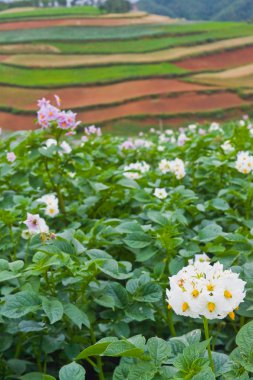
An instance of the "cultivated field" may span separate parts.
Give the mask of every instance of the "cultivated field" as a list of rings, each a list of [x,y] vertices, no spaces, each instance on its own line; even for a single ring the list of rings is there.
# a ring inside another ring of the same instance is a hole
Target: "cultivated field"
[[[33,99],[47,96],[52,99],[55,93],[59,93],[66,108],[71,108],[82,112],[82,119],[87,123],[98,123],[111,128],[119,120],[126,122],[130,119],[141,126],[145,117],[146,123],[159,124],[161,119],[164,123],[182,121],[195,112],[201,120],[210,118],[214,113],[216,118],[222,118],[251,111],[252,103],[252,96],[249,90],[253,82],[253,25],[249,23],[232,23],[206,22],[194,23],[141,13],[106,15],[93,8],[79,7],[71,9],[69,13],[64,9],[55,9],[49,14],[49,9],[32,9],[0,13],[0,126],[18,129],[23,122],[24,128],[32,128],[36,105]]]

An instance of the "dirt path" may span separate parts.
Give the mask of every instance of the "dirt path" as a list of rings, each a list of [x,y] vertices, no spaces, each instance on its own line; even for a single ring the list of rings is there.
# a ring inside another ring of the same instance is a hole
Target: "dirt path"
[[[253,36],[246,37],[238,38],[228,40],[224,40],[212,43],[189,47],[185,47],[162,50],[157,52],[136,54],[123,54],[101,55],[64,55],[64,59],[60,56],[47,54],[41,55],[30,55],[28,60],[26,55],[10,56],[6,61],[6,62],[27,67],[58,67],[77,66],[109,64],[124,63],[152,63],[179,59],[184,57],[197,55],[218,50],[229,49],[232,45],[234,48],[246,45],[253,44]]]
[[[235,67],[248,64],[253,62],[253,46],[250,46],[231,50],[223,51],[217,53],[211,54],[205,56],[192,58],[188,58],[184,60],[176,62],[177,66],[189,70],[193,71],[212,70],[216,70],[223,69],[231,67]]]
[[[63,108],[76,108],[100,105],[121,102],[146,96],[183,92],[196,91],[200,91],[215,88],[215,87],[204,86],[180,81],[179,80],[161,79],[150,79],[148,80],[142,80],[132,81],[115,84],[96,87],[81,87],[49,90],[37,89],[29,89],[0,86],[0,103],[2,106],[11,107],[15,106],[16,108],[26,110],[36,110],[36,99],[44,97],[54,100],[54,94],[57,93],[61,98],[63,102],[62,104]]]
[[[223,109],[228,109],[245,105],[250,105],[250,101],[244,101],[235,94],[226,92],[211,94],[200,94],[192,92],[168,98],[151,99],[141,100],[118,106],[78,113],[78,118],[85,123],[99,123],[119,118],[123,118],[131,116],[147,115],[147,117],[156,115],[158,116],[162,114],[167,115],[177,115],[177,117],[184,113],[189,113],[211,111]],[[26,129],[33,129],[37,126],[34,125],[34,116],[28,116],[14,115],[3,112],[0,112],[0,125],[5,129],[13,130]]]
[[[110,17],[94,17],[80,18],[76,17],[68,18],[62,18],[30,20],[22,21],[8,22],[0,23],[0,31],[14,30],[21,29],[36,29],[53,27],[58,26],[107,26],[111,27],[116,26],[132,25],[145,24],[153,24],[174,23],[178,21],[178,20],[166,17],[154,15],[149,15],[142,17]]]

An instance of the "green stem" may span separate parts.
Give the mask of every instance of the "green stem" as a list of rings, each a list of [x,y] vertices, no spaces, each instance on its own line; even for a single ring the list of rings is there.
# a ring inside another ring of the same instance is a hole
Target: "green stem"
[[[172,314],[172,309],[170,310],[168,310],[168,314],[167,319],[169,329],[172,336],[174,337],[176,336],[176,332],[173,321]]]
[[[99,376],[99,380],[105,380],[105,378],[103,370],[103,364],[101,358],[102,357],[97,356],[96,359],[97,367]],[[94,344],[96,343],[96,339],[93,328],[91,326],[90,330],[90,334],[92,343]]]
[[[205,335],[205,339],[208,340],[208,344],[207,348],[208,350],[208,354],[210,365],[211,368],[213,372],[215,372],[214,368],[214,364],[212,356],[210,341],[209,328],[208,324],[208,320],[204,317],[203,318],[204,329]]]

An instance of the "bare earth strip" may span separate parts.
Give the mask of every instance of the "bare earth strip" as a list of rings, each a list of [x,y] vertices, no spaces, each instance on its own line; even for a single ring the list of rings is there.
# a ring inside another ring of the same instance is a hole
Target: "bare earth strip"
[[[222,109],[228,109],[245,105],[250,105],[250,101],[245,101],[239,98],[236,94],[223,92],[223,93],[208,94],[188,93],[180,95],[176,97],[170,98],[148,99],[125,104],[118,106],[78,113],[78,118],[85,123],[98,123],[131,116],[145,115],[149,116],[160,115],[179,115],[183,113],[187,113],[211,111]],[[6,129],[14,130],[25,129],[33,129],[37,126],[34,125],[34,116],[29,116],[15,115],[4,112],[0,112],[0,126]]]
[[[147,24],[160,24],[174,23],[178,22],[178,20],[160,16],[152,15],[148,15],[145,17],[126,17],[118,18],[114,17],[110,18],[100,17],[78,18],[73,17],[71,18],[55,19],[31,20],[0,23],[0,31],[28,29],[37,29],[53,27],[60,26],[107,26],[111,27],[116,26],[132,25]]]
[[[206,83],[219,86],[234,87],[252,87],[253,81],[253,64],[249,64],[251,65],[247,65],[231,69],[216,73],[204,74],[200,74],[190,77],[195,80],[202,83]]]
[[[43,56],[39,55],[30,55],[28,60],[26,55],[10,56],[6,61],[7,63],[19,65],[27,67],[62,67],[73,66],[96,65],[124,63],[153,63],[179,59],[184,57],[198,55],[224,49],[234,48],[243,46],[253,44],[253,36],[246,37],[238,38],[195,46],[162,50],[157,52],[137,54],[123,54],[101,55],[64,55],[64,59],[60,56],[45,54]]]
[[[57,47],[49,45],[44,43],[32,44],[25,43],[23,44],[16,44],[4,45],[0,45],[0,49],[1,53],[8,54],[15,54],[19,53],[21,54],[25,54],[36,53],[34,54],[43,53],[60,53],[60,51]]]
[[[214,70],[218,70],[235,67],[248,64],[253,62],[253,46],[246,46],[246,47],[230,50],[222,51],[215,53],[197,57],[189,58],[176,62],[177,66],[192,71]],[[233,46],[230,47],[233,48]]]
[[[55,89],[50,91],[41,89],[29,89],[9,87],[0,87],[0,106],[13,107],[14,104],[16,108],[24,110],[36,110],[36,104],[35,100],[40,98],[45,97],[54,101],[54,94],[57,93],[61,98],[63,102],[63,108],[69,108],[73,109],[78,108],[128,101],[132,99],[140,98],[146,96],[166,94],[176,93],[180,92],[199,91],[213,89],[216,87],[203,86],[196,84],[182,82],[178,80],[160,79],[152,79],[148,80],[130,81],[117,84],[95,87],[86,88],[84,87],[60,89]]]

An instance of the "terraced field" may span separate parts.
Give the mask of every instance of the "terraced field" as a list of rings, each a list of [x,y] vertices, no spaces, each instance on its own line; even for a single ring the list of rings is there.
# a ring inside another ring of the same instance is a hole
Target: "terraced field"
[[[195,118],[228,117],[232,113],[240,114],[251,110],[253,101],[251,88],[253,84],[253,23],[191,23],[143,13],[132,13],[125,15],[104,15],[89,7],[71,8],[69,13],[64,9],[58,8],[49,13],[49,9],[6,12],[0,13],[0,126],[16,129],[34,127],[35,99],[45,96],[53,99],[53,94],[58,93],[63,100],[64,107],[81,111],[82,119],[88,123],[97,123],[111,128],[121,120],[123,124],[130,120],[143,127],[143,119],[148,124],[158,124],[162,120],[172,124],[182,123],[184,117],[195,114]]]

